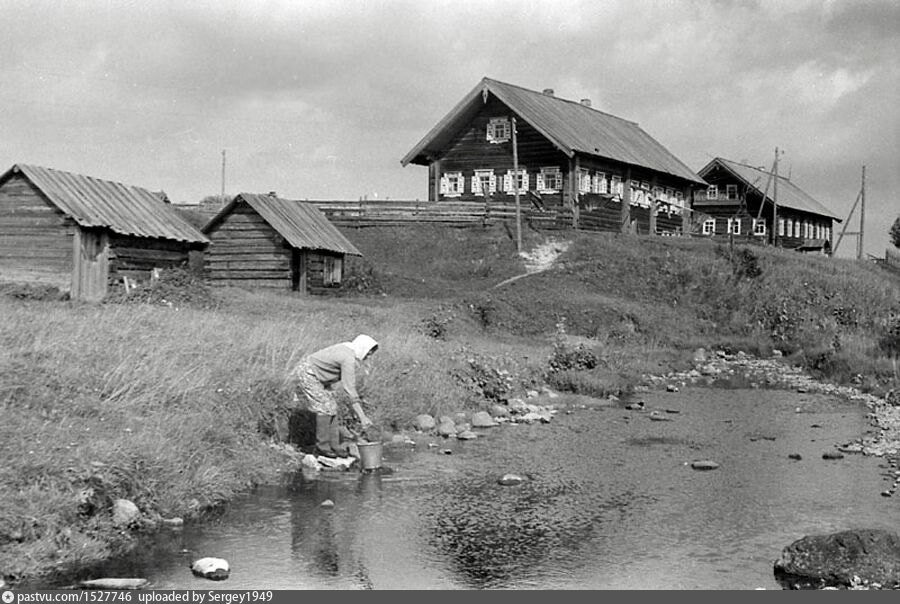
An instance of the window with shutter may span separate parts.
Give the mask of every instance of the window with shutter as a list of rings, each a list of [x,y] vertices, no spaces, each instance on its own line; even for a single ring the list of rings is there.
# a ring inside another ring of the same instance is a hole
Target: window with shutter
[[[536,187],[539,193],[553,193],[557,192],[561,189],[562,175],[559,167],[542,167],[536,177]]]
[[[464,185],[464,180],[461,172],[449,172],[444,174],[441,180],[441,194],[448,197],[458,197],[463,193]]]
[[[475,170],[472,180],[472,193],[478,196],[484,196],[486,191],[490,195],[496,192],[496,178],[493,170]]]
[[[509,119],[504,117],[505,118],[491,118],[488,123],[486,133],[486,139],[491,143],[501,143],[509,141],[511,137],[511,129]]]
[[[524,169],[519,169],[517,176],[517,185],[519,193],[527,192],[528,188],[528,180],[527,171]],[[510,195],[516,194],[513,188],[513,170],[508,170],[504,177],[504,190]]]

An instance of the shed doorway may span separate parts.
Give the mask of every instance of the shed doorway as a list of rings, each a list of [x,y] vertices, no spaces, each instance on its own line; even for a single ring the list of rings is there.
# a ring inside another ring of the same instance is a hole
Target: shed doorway
[[[307,293],[307,255],[304,250],[293,248],[291,258],[291,287],[292,291],[296,291],[304,294]]]
[[[71,294],[71,298],[93,302],[99,302],[104,298],[107,292],[107,283],[109,272],[109,245],[108,234],[104,231],[90,231],[78,228],[73,239],[73,268]]]

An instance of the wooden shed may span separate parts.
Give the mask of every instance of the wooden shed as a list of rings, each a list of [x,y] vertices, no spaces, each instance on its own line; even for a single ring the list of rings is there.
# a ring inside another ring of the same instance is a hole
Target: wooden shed
[[[339,287],[342,281],[345,255],[362,255],[326,217],[314,204],[283,199],[273,194],[240,193],[201,229],[212,242],[206,252],[204,265],[206,277],[214,284],[286,289],[306,293],[324,293],[333,288]]]
[[[109,283],[126,276],[139,281],[149,277],[153,269],[177,267],[185,264],[208,243],[207,238],[155,194],[147,189],[32,165],[16,164],[0,177],[0,280],[52,285],[69,291],[71,299],[99,301],[106,295]]]

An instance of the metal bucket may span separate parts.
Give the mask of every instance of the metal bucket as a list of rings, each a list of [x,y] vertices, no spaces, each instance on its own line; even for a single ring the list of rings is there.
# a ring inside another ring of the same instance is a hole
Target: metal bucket
[[[356,444],[358,446],[360,462],[362,470],[372,470],[381,468],[382,464],[382,458],[383,450],[382,443],[378,442],[361,442]]]

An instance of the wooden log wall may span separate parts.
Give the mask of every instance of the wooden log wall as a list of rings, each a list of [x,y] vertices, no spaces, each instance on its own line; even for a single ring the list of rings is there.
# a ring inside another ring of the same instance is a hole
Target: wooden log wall
[[[290,289],[292,285],[291,272],[291,248],[285,245],[283,238],[260,216],[247,203],[239,203],[206,234],[211,242],[205,254],[204,272],[213,284],[236,285],[250,287],[268,287]]]
[[[112,233],[109,238],[109,264],[109,280],[118,280],[125,276],[140,281],[149,279],[154,268],[166,269],[187,266],[190,258],[190,253],[196,249],[190,243],[170,240],[130,236]]]
[[[73,241],[76,225],[52,204],[22,175],[13,175],[0,188],[0,280],[41,283],[68,290],[71,286]]]

